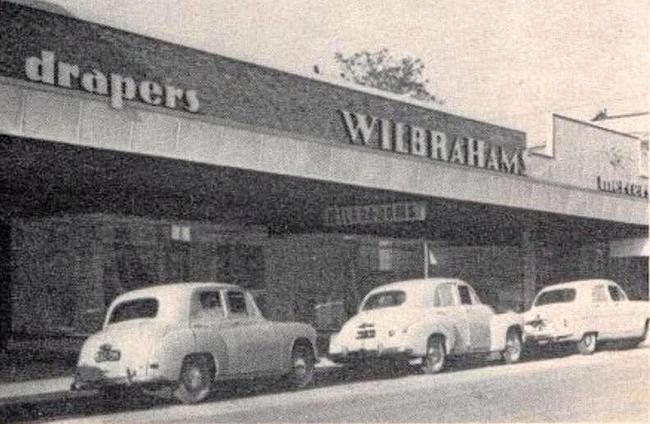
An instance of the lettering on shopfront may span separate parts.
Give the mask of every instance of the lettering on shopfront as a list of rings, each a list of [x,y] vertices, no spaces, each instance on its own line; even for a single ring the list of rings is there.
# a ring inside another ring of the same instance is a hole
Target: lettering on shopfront
[[[500,146],[495,146],[488,142],[474,138],[457,136],[452,139],[444,132],[425,128],[345,110],[340,110],[345,127],[351,143],[377,149],[390,151],[440,161],[518,175],[524,175],[525,168],[522,150],[515,150],[509,153]]]
[[[33,56],[26,59],[25,64],[25,73],[28,79],[32,81],[67,88],[78,88],[90,93],[110,97],[111,106],[117,109],[122,109],[125,101],[133,100],[156,106],[163,106],[167,108],[184,110],[190,112],[197,112],[200,106],[197,90],[185,90],[178,87],[149,80],[136,81],[134,78],[117,73],[106,73],[96,69],[83,70],[77,65],[56,60],[55,53],[51,51],[43,50],[40,57]]]
[[[403,222],[422,221],[426,219],[426,205],[416,202],[399,202],[401,203],[378,204],[354,206],[333,206],[326,209],[323,215],[323,222],[327,226],[362,225]]]
[[[648,199],[648,186],[644,185],[627,182],[620,180],[606,180],[598,176],[597,179],[597,184],[598,190],[613,193]]]

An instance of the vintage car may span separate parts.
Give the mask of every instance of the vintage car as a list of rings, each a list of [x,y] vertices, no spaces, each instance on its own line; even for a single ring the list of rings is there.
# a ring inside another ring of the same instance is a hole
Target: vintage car
[[[458,279],[442,278],[427,279],[396,282],[375,288],[366,295],[360,306],[357,314],[344,324],[340,331],[331,338],[328,357],[335,362],[359,366],[381,359],[419,364],[425,373],[432,374],[441,371],[445,367],[446,356],[477,354],[488,357],[490,353],[498,352],[507,363],[517,362],[521,357],[523,324],[522,315],[513,313],[496,314],[491,307],[482,303],[470,285]]]
[[[300,388],[310,383],[316,358],[316,331],[306,323],[270,322],[262,316],[251,294],[235,285],[216,283],[179,283],[145,288],[129,292],[116,298],[109,307],[102,330],[86,339],[80,354],[72,390],[99,389],[107,393],[116,393],[128,387],[151,388],[172,387],[177,398],[184,403],[194,403],[205,399],[213,385],[221,380],[281,375],[289,386]]]
[[[625,339],[637,342],[644,341],[647,335],[650,315],[649,303],[645,301],[630,301],[619,285],[612,281],[601,279],[593,279],[568,282],[547,286],[537,294],[530,310],[525,313],[525,325],[524,330],[529,343],[540,344],[556,343],[561,342],[576,343],[579,353],[587,355],[594,352],[598,341]]]

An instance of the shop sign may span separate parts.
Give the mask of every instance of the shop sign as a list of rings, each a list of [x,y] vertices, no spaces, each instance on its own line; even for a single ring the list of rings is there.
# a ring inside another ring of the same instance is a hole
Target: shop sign
[[[524,175],[525,169],[523,152],[519,150],[508,152],[500,146],[492,144],[483,140],[462,136],[450,137],[444,132],[403,123],[345,110],[340,110],[341,116],[351,144],[361,145],[367,147],[399,153],[440,161],[518,175]]]
[[[117,109],[122,109],[125,101],[132,100],[155,106],[163,106],[170,109],[178,109],[190,112],[198,112],[200,104],[196,90],[185,90],[169,84],[163,84],[149,80],[137,81],[131,77],[116,73],[108,73],[95,69],[82,70],[78,65],[56,60],[55,53],[51,51],[43,50],[40,57],[35,56],[29,57],[25,60],[25,73],[28,79],[32,81],[66,88],[79,89],[91,93],[110,97],[111,106]]]
[[[338,206],[328,207],[323,214],[324,225],[329,226],[360,225],[389,223],[419,221],[426,220],[426,205],[416,202],[401,202],[399,203],[379,204],[355,206]]]
[[[644,185],[627,182],[620,180],[606,180],[598,176],[597,179],[597,184],[598,190],[613,193],[648,199],[648,186]]]

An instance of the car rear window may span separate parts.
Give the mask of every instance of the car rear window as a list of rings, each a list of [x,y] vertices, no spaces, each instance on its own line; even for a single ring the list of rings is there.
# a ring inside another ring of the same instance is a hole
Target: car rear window
[[[379,308],[399,306],[404,302],[406,298],[406,294],[402,291],[384,291],[386,292],[381,292],[371,295],[366,301],[362,309],[365,310],[379,309]]]
[[[117,305],[113,310],[108,323],[116,323],[131,320],[152,318],[156,317],[158,310],[158,300],[153,298],[145,298],[141,299],[137,299],[123,302]]]
[[[535,302],[535,306],[540,306],[549,304],[562,303],[567,303],[571,302],[575,300],[576,294],[576,289],[558,289],[556,290],[551,290],[541,293]]]

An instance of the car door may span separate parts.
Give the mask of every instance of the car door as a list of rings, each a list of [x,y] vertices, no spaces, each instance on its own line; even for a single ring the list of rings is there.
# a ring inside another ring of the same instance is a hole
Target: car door
[[[223,334],[229,354],[229,359],[235,374],[254,374],[271,372],[277,368],[280,335],[272,334],[270,323],[262,318],[252,304],[252,300],[247,297],[244,291],[231,289],[225,291],[227,320],[230,324]]]
[[[485,352],[490,350],[490,343],[491,339],[490,328],[490,324],[493,313],[489,307],[480,303],[477,296],[469,286],[465,284],[458,284],[458,293],[461,306],[465,311],[469,328],[469,333],[470,351],[479,352]]]
[[[452,347],[452,353],[459,354],[467,352],[470,344],[470,338],[469,327],[466,312],[459,304],[458,295],[455,283],[443,283],[438,285],[434,293],[433,306],[430,313],[430,318],[432,322],[441,322],[452,326],[457,338],[456,342]]]
[[[594,330],[598,331],[600,338],[610,338],[614,333],[614,323],[612,320],[612,307],[609,294],[607,291],[605,284],[597,284],[591,288],[591,307],[588,308],[584,302],[580,304],[584,309],[583,315],[589,320],[585,324],[585,330],[589,331]],[[578,317],[580,314],[576,314]]]
[[[619,338],[628,337],[634,333],[634,328],[633,315],[626,296],[624,292],[616,285],[610,283],[607,287],[611,302],[611,317],[610,319],[613,324],[612,327],[613,332],[612,337]]]
[[[191,297],[190,314],[190,326],[195,338],[195,352],[210,352],[216,360],[218,365],[218,373],[222,375],[229,373],[229,362],[227,348],[224,340],[222,336],[224,329],[230,324],[225,320],[226,315],[224,303],[221,291],[217,289],[199,289],[194,292]]]

